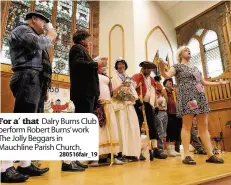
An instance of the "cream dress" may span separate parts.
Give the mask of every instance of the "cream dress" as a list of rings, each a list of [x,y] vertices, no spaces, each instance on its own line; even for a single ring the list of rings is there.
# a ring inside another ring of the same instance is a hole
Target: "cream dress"
[[[114,104],[117,121],[118,125],[119,139],[119,146],[120,146],[119,150],[123,155],[128,156],[134,156],[139,157],[141,152],[141,141],[139,123],[137,115],[134,106],[134,102],[129,101],[125,101],[113,100],[113,104]],[[112,79],[112,88],[115,89],[121,85],[123,82],[117,72]],[[134,87],[130,89],[132,89],[132,93],[137,100],[138,96],[134,88]]]
[[[104,105],[104,109],[106,114],[106,125],[102,127],[99,127],[99,155],[107,154],[111,153],[111,145],[112,147],[112,153],[117,154],[118,154],[119,150],[119,140],[117,122],[114,108],[112,103],[111,98],[109,87],[109,78],[106,76],[99,74],[98,73],[99,79],[100,91],[100,95],[99,99],[102,103]],[[111,144],[112,141],[112,146]]]

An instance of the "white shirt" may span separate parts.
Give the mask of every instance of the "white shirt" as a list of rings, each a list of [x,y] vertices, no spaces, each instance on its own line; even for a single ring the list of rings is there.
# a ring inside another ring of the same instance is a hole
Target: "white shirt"
[[[152,89],[151,81],[151,77],[149,76],[146,78],[145,76],[144,78],[147,89],[147,91],[143,99],[144,102],[150,102],[151,94],[151,87]]]
[[[98,73],[99,79],[100,94],[99,99],[102,100],[111,100],[111,98],[109,86],[109,78],[106,76],[99,74]]]

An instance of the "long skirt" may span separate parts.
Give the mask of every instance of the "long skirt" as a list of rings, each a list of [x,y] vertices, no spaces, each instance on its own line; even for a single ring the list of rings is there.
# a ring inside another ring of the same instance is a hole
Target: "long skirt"
[[[108,154],[112,153],[116,156],[119,152],[119,139],[117,123],[115,112],[112,104],[108,103],[105,104],[104,105],[103,104],[106,117],[106,124],[101,127],[99,127],[99,155]]]
[[[119,150],[123,155],[128,156],[133,156],[138,157],[140,156],[141,148],[141,139],[140,134],[139,123],[137,115],[134,107],[133,104],[127,104],[122,102],[116,101],[115,100],[114,104],[116,108],[116,115],[118,127],[119,137],[119,144],[120,148]]]

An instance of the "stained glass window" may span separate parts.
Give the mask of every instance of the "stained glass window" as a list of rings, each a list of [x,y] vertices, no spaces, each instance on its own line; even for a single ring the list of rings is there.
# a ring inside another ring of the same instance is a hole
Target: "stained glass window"
[[[64,0],[58,2],[57,12],[57,16],[56,29],[58,34],[57,38],[55,42],[54,51],[54,59],[52,65],[54,74],[55,73],[69,75],[68,57],[71,43],[72,31],[72,20],[73,4],[71,0],[62,1]]]
[[[28,13],[29,8],[31,4],[32,3],[28,0],[23,0],[25,1],[11,1],[8,12],[7,21],[4,36],[3,40],[2,51],[0,55],[0,59],[1,63],[11,64],[10,58],[9,51],[8,39],[8,36],[13,29],[20,25],[24,23],[24,19],[27,12]]]
[[[52,16],[53,4],[54,4],[53,0],[36,0],[35,3],[35,9],[36,11],[41,13],[45,16],[51,21]]]
[[[205,61],[207,76],[208,78],[212,77],[210,78],[216,77],[220,75],[224,72],[223,67],[222,61],[221,59],[219,47],[218,40],[216,32],[212,31],[213,30],[208,30],[203,38],[203,43],[205,54]]]
[[[78,30],[83,29],[87,30],[88,32],[89,30],[90,17],[90,13],[89,2],[88,4],[87,0],[80,0],[82,1],[77,1],[77,5],[76,22],[76,27]]]

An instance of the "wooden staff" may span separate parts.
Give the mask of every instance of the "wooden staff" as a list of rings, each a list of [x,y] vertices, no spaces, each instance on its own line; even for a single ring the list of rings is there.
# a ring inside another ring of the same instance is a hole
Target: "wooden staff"
[[[142,107],[143,118],[144,120],[143,124],[145,125],[145,131],[148,139],[149,145],[149,151],[150,157],[150,161],[153,161],[153,157],[152,148],[151,142],[149,134],[149,127],[148,127],[146,115],[145,110],[144,103]],[[143,96],[142,89],[142,85],[141,81],[139,85],[140,91],[140,100],[143,104]]]

